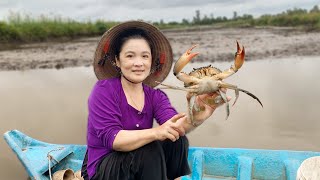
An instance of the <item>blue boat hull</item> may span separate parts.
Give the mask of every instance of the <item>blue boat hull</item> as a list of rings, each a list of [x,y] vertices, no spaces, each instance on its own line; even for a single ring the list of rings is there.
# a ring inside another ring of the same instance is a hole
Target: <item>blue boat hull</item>
[[[259,179],[277,180],[281,179],[296,180],[296,172],[303,160],[315,156],[320,156],[320,152],[300,151],[274,150],[243,149],[231,148],[212,148],[190,147],[188,161],[192,171],[191,175],[182,177],[182,180],[207,180],[230,179],[244,180]],[[86,150],[86,145],[73,145],[69,144],[65,145],[53,144],[42,142],[32,138],[16,130],[5,132],[4,137],[8,144],[15,153],[32,179],[49,180],[49,165],[53,174],[57,170],[70,168],[76,171],[80,170]],[[48,154],[51,159],[49,162],[48,158]]]

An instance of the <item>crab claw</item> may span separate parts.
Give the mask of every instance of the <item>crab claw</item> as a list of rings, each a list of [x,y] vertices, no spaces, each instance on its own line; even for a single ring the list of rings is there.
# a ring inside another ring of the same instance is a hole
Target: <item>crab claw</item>
[[[245,52],[244,46],[243,45],[241,50],[239,43],[238,42],[237,40],[237,52],[235,54],[235,64],[234,64],[236,69],[234,70],[236,70],[240,69],[244,62]]]
[[[195,53],[191,53],[191,51],[198,45],[194,45],[184,53],[175,64],[173,70],[173,72],[175,76],[183,69],[185,65],[191,61],[191,59],[199,54],[199,52]]]

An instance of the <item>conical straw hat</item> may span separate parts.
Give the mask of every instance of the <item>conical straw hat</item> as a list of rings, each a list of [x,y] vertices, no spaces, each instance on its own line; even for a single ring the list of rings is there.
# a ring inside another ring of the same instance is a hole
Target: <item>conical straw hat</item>
[[[156,27],[151,24],[145,22],[139,21],[128,21],[115,26],[104,33],[96,49],[93,65],[94,69],[96,75],[99,80],[111,78],[120,76],[120,74],[117,70],[115,66],[115,53],[116,49],[115,45],[118,41],[120,35],[124,32],[131,30],[136,30],[143,31],[147,37],[152,47],[152,68],[151,66],[152,73],[145,79],[143,83],[153,87],[157,86],[159,84],[155,81],[162,82],[166,78],[171,69],[173,61],[173,55],[171,46],[169,42],[162,32]]]

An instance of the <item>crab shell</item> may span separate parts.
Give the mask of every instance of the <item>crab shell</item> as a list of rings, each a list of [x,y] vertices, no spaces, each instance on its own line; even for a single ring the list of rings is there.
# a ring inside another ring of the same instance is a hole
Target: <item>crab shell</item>
[[[221,73],[222,71],[219,69],[210,65],[209,65],[205,67],[196,68],[192,69],[194,70],[187,75],[191,76],[196,77],[196,78],[201,79],[209,77],[214,77],[216,75]],[[190,83],[184,83],[185,88],[186,87],[194,85],[194,83],[192,82]],[[219,80],[219,78],[216,79]]]

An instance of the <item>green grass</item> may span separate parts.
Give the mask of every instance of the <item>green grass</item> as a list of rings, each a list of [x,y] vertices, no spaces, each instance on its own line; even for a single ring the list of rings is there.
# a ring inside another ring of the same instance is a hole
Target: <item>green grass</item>
[[[64,19],[57,17],[53,18],[49,18],[42,16],[36,19],[33,19],[28,16],[22,18],[20,14],[14,14],[9,17],[7,21],[0,21],[0,42],[38,42],[51,40],[55,39],[70,38],[70,39],[80,37],[89,36],[93,36],[102,34],[108,29],[118,23],[116,22],[106,22],[99,20],[95,22],[77,22],[73,20],[69,19]]]
[[[320,12],[318,13],[313,13],[293,14],[281,14],[273,16],[269,15],[267,15],[263,16],[258,19],[255,20],[254,25],[259,26],[278,26],[297,27],[304,27],[308,29],[310,28],[313,29],[320,29]]]

